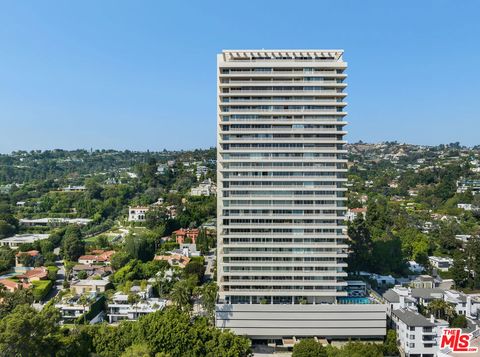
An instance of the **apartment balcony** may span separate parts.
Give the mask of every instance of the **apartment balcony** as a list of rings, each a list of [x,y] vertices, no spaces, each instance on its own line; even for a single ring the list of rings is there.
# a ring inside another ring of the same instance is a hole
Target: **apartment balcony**
[[[348,190],[344,187],[338,187],[335,185],[328,185],[330,186],[322,185],[305,185],[276,185],[275,186],[271,185],[260,186],[252,185],[237,185],[233,186],[233,185],[228,188],[222,188],[221,191],[224,192],[236,191],[240,190],[243,191],[247,190],[252,191],[266,191],[264,190],[273,191],[296,190],[316,190],[331,191],[342,192]],[[259,167],[257,171],[263,169]]]
[[[286,75],[303,76],[323,76],[343,78],[347,77],[347,73],[337,73],[335,69],[330,71],[326,70],[309,71],[299,70],[276,70],[272,68],[272,70],[260,70],[256,71],[252,69],[253,70],[245,70],[233,71],[231,70],[227,73],[219,73],[219,77],[234,77],[239,76],[243,77],[248,76],[259,76],[263,77],[267,75],[269,76],[276,75]]]
[[[308,114],[313,115],[317,114],[320,115],[324,114],[335,115],[346,115],[346,112],[342,111],[337,111],[336,107],[344,107],[339,103],[329,105],[335,108],[327,109],[320,109],[316,108],[312,109],[298,109],[264,108],[229,108],[229,106],[222,103],[218,113],[221,115],[232,115],[250,113],[250,114],[254,113],[263,114],[268,113],[272,115],[281,115],[286,113],[299,114]],[[302,104],[296,104],[292,103],[291,105],[302,105]],[[303,104],[305,105],[310,105],[313,103]],[[278,103],[277,106],[281,106]]]
[[[256,144],[260,144],[264,143],[269,144],[273,143],[276,144],[286,144],[297,143],[301,142],[304,143],[327,144],[333,143],[334,144],[346,144],[347,141],[337,138],[314,138],[294,138],[263,138],[259,137],[255,138],[242,137],[240,138],[223,138],[218,140],[219,144],[242,144],[247,143]]]
[[[346,154],[349,152],[347,150],[334,148],[315,147],[293,148],[274,147],[266,148],[235,148],[223,149],[221,146],[218,150],[220,154],[243,154],[247,153],[252,154],[275,154],[279,152],[283,153],[302,154],[307,153],[330,154]],[[259,161],[266,161],[263,158]],[[299,161],[298,157],[296,160]],[[318,157],[316,160],[318,161]]]
[[[275,90],[271,88],[259,89],[239,89],[231,88],[226,92],[220,92],[217,94],[221,97],[233,97],[243,95],[264,95],[273,96],[298,95],[333,96],[341,98],[348,96],[348,94],[341,89],[326,90],[324,89],[319,90],[299,89],[298,90],[290,89]]]
[[[277,119],[261,118],[235,118],[227,117],[225,113],[220,119],[219,124],[230,124],[234,123],[249,124],[291,124],[293,123],[298,124],[302,123],[315,125],[321,123],[321,124],[336,125],[346,125],[349,123],[343,119],[345,118],[335,115],[340,112],[333,113],[336,118],[332,118],[326,115],[321,114],[320,118],[281,118]]]
[[[260,233],[256,232],[243,232],[227,233],[221,232],[219,235],[224,238],[242,238],[246,237],[257,238],[268,238],[272,237],[279,238],[321,238],[344,239],[348,239],[347,235],[343,234],[329,233],[295,233],[289,232],[285,233],[273,232]]]
[[[335,289],[320,289],[316,290],[310,289],[263,289],[237,288],[230,288],[231,289],[222,291],[227,295],[233,296],[235,295],[240,296],[238,295],[250,296],[254,295],[285,296],[296,296],[300,294],[303,296],[346,296],[346,293],[339,291]]]
[[[235,182],[240,181],[242,182],[247,181],[258,182],[256,181],[268,182],[285,181],[283,182],[299,181],[303,181],[310,182],[314,179],[317,180],[321,180],[325,182],[331,182],[336,183],[347,182],[347,178],[339,178],[335,175],[315,175],[289,176],[285,175],[286,176],[246,176],[224,177],[221,180],[224,182]]]
[[[310,257],[327,258],[333,258],[337,259],[349,257],[347,253],[301,253],[295,254],[297,253],[281,253],[275,252],[277,253],[272,253],[266,254],[268,253],[256,254],[248,253],[242,254],[238,253],[232,254],[222,253],[223,258],[259,258],[257,257],[268,258],[278,257],[285,258],[296,258],[302,256]],[[247,264],[249,263],[244,263]]]
[[[247,83],[252,82],[256,83],[261,82],[274,83],[283,82],[296,83],[300,82],[315,83],[323,83],[327,84],[334,83],[343,83],[347,76],[346,74],[328,74],[320,75],[316,73],[301,73],[303,72],[295,73],[261,73],[249,72],[251,73],[227,74],[220,74],[219,79],[220,85],[227,83]]]
[[[344,268],[348,266],[348,263],[334,262],[300,262],[296,261],[286,262],[277,262],[279,261],[265,262],[242,261],[240,262],[231,262],[227,263],[225,262],[220,263],[225,267],[242,267],[246,266],[251,267],[327,267]]]
[[[324,221],[342,221],[345,219],[345,215],[343,214],[342,210],[336,210],[335,212],[329,213],[307,214],[298,213],[298,214],[293,213],[277,214],[269,213],[261,214],[263,213],[254,214],[250,213],[242,214],[218,214],[223,219],[229,219],[231,225],[233,221],[244,220],[250,220],[255,221],[259,220],[268,221],[272,221],[277,222],[279,219],[284,218],[281,220],[296,221],[292,224],[300,224],[300,221],[308,221],[317,220],[317,222],[321,220]],[[333,223],[306,223],[306,224],[331,226],[336,225]],[[319,217],[324,215],[324,218]],[[223,209],[229,209],[224,207]]]
[[[322,157],[239,157],[227,158],[229,157],[220,159],[222,162],[218,164],[221,169],[226,164],[240,163],[238,164],[247,163],[282,162],[290,163],[291,162],[298,162],[317,163],[319,164],[324,163],[341,163],[346,164],[349,162],[345,159],[333,157],[320,158]]]
[[[330,173],[346,173],[348,170],[345,168],[340,168],[328,166],[306,167],[278,167],[280,166],[273,167],[242,167],[224,168],[219,170],[222,174],[231,173],[249,173],[258,172],[260,169],[262,172],[275,173],[283,172],[302,173],[309,173],[313,172]],[[268,181],[268,177],[273,177],[269,175],[260,177],[265,177]]]
[[[240,277],[249,276],[271,276],[273,277],[281,275],[282,276],[303,276],[307,277],[312,276],[326,276],[331,277],[342,278],[348,276],[348,273],[341,271],[301,271],[281,270],[271,271],[260,270],[256,271],[229,271],[227,272],[223,271],[222,274],[223,277],[231,277],[236,276]]]
[[[217,132],[221,135],[233,134],[237,135],[245,133],[247,135],[251,135],[252,133],[259,134],[294,134],[298,135],[303,134],[307,135],[318,134],[346,135],[349,132],[340,130],[336,128],[280,128],[276,127],[270,128],[231,128],[231,127],[227,130],[223,130],[221,129]]]
[[[295,105],[317,105],[339,107],[343,107],[348,106],[346,102],[339,100],[319,100],[321,99],[313,100],[301,100],[297,99],[293,100],[284,100],[286,99],[278,100],[274,100],[270,99],[266,100],[251,100],[253,99],[245,100],[228,100],[224,99],[219,105],[225,108],[229,108],[232,106],[255,106],[253,105],[261,106],[265,106],[270,105],[274,106]],[[240,110],[238,109],[231,109],[234,110]]]
[[[296,285],[301,285],[305,287],[337,287],[344,286],[343,282],[340,283],[335,279],[323,281],[295,280],[282,280],[278,281],[274,280],[262,280],[245,280],[223,281],[221,284],[226,287],[227,286],[269,286],[273,287],[277,286],[281,287],[282,286],[295,284]]]
[[[259,200],[263,201],[266,200],[275,200],[282,199],[283,202],[284,199],[299,200],[305,199],[312,200],[335,201],[336,202],[347,201],[347,197],[339,197],[335,195],[317,194],[318,195],[310,194],[309,195],[303,194],[281,194],[275,195],[267,194],[263,195],[256,193],[258,194],[237,194],[235,195],[231,194],[227,197],[225,196],[221,196],[224,202],[229,201],[241,198],[247,198],[258,201]]]
[[[223,242],[223,249],[232,248],[240,248],[244,247],[249,248],[267,248],[278,247],[294,249],[325,248],[329,249],[344,250],[349,249],[349,246],[346,244],[341,244],[341,241],[329,242],[312,242],[308,241],[304,242],[280,242],[276,241],[268,242],[256,242],[247,241],[243,242]]]
[[[307,81],[297,80],[293,81],[285,80],[280,81],[264,80],[260,81],[258,80],[254,81],[242,80],[243,81],[236,80],[232,81],[223,83],[219,83],[219,92],[223,92],[223,88],[238,87],[244,86],[253,87],[257,86],[262,87],[269,86],[267,87],[286,86],[302,86],[300,87],[309,86],[323,86],[338,89],[345,89],[347,86],[347,84],[343,82],[339,83],[334,80],[324,81]]]

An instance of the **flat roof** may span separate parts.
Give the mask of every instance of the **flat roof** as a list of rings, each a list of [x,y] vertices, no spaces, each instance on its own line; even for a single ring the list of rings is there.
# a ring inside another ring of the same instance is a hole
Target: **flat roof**
[[[85,223],[93,221],[91,220],[93,219],[85,218],[39,218],[37,219],[20,219],[20,223],[39,223],[60,222],[76,222],[80,223],[85,222]]]
[[[343,62],[342,60],[343,50],[325,49],[240,49],[236,50],[224,50],[218,55],[223,57],[224,60],[229,61],[261,60],[274,61],[280,61],[284,60],[295,61],[324,61]]]
[[[19,234],[14,236],[6,238],[0,240],[1,242],[14,243],[30,243],[39,240],[47,239],[49,236],[49,234]]]
[[[77,286],[94,285],[105,286],[109,284],[110,282],[107,280],[99,279],[101,280],[89,279],[85,279],[83,280],[79,280],[79,281],[72,284],[72,286]]]

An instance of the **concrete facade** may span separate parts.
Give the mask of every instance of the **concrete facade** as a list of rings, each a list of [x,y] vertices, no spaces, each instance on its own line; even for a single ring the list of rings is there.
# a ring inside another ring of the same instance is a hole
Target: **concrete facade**
[[[366,304],[362,305],[350,304],[293,305],[232,304],[228,305],[223,304],[216,307],[216,319],[217,327],[230,329],[239,335],[246,335],[253,339],[278,339],[284,337],[314,337],[334,339],[363,338],[382,338],[386,333],[386,304]]]
[[[217,166],[217,213],[218,251],[217,274],[219,293],[216,321],[218,327],[227,328],[255,339],[272,339],[307,336],[340,338],[385,336],[386,306],[373,303],[341,304],[338,299],[348,295],[345,269],[347,253],[345,217],[346,211],[346,154],[344,137],[345,115],[346,64],[341,50],[228,50],[217,55],[217,84],[218,143]]]

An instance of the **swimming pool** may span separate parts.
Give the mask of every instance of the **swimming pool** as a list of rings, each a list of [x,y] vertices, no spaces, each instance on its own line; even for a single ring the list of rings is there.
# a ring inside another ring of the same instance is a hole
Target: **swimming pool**
[[[374,303],[370,298],[366,297],[340,297],[336,299],[339,304],[372,304]]]

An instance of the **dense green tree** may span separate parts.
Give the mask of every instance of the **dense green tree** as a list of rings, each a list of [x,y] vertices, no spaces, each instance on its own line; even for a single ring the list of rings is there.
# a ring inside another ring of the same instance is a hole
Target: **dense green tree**
[[[468,242],[465,250],[466,254],[466,260],[467,268],[469,272],[469,279],[468,284],[470,288],[475,289],[480,288],[480,238],[474,235]]]
[[[154,255],[154,242],[143,235],[128,235],[125,240],[125,245],[124,250],[131,258],[140,260],[145,262],[151,260]]]
[[[192,297],[193,289],[196,284],[190,280],[184,279],[183,280],[177,281],[174,285],[170,294],[171,299],[176,306],[183,311],[190,311],[192,307]]]
[[[327,357],[327,353],[324,347],[318,342],[313,339],[309,338],[310,339],[303,339],[294,346],[293,350],[292,357]]]
[[[460,315],[455,316],[451,321],[450,323],[450,327],[455,328],[464,328],[468,327],[468,321],[465,315],[460,314]]]
[[[166,310],[147,315],[141,319],[137,325],[137,330],[136,341],[144,341],[153,353],[167,353],[173,357],[179,356],[206,356],[210,357],[223,356],[232,356],[245,357],[249,355],[250,351],[250,342],[245,338],[233,335],[231,332],[224,332],[209,326],[204,319],[196,319],[193,323],[188,314],[175,309],[166,309]]]
[[[326,347],[327,355],[329,357],[383,357],[383,346],[371,343],[355,342],[350,341],[341,348],[337,348],[330,345]]]
[[[97,237],[95,242],[95,246],[100,249],[108,249],[110,246],[110,244],[107,236],[102,234]]]
[[[466,287],[468,281],[469,275],[466,269],[466,265],[465,260],[462,254],[456,254],[453,259],[453,264],[449,271],[455,283],[455,287],[458,289]]]
[[[45,255],[54,251],[54,246],[51,240],[45,239],[47,240],[42,240],[38,242],[41,254],[44,255]]]
[[[146,220],[145,224],[147,228],[152,229],[154,229],[160,226],[164,227],[168,217],[164,208],[156,208],[154,209],[150,209],[146,214]]]
[[[368,271],[371,267],[371,263],[373,246],[373,242],[366,222],[363,218],[359,217],[350,224],[348,228],[348,235],[350,239],[350,253],[348,259],[348,269],[353,272],[357,272],[363,270]]]
[[[14,251],[10,248],[5,246],[1,246],[0,249],[0,272],[3,272],[8,270],[12,268],[15,264],[15,255]]]
[[[4,288],[3,285],[0,285],[0,320],[6,316],[14,310],[17,306],[24,305],[29,305],[33,303],[34,299],[31,289],[18,289],[12,293]]]
[[[60,340],[61,336],[59,327],[57,323],[60,317],[58,310],[46,308],[39,313],[28,305],[19,305],[9,314],[0,320],[0,356],[30,356],[34,357],[53,356],[61,347]]]
[[[396,331],[393,329],[388,329],[384,344],[383,345],[383,352],[384,356],[398,356],[400,355],[399,350],[397,344],[397,338]]]
[[[11,224],[10,224],[4,220],[0,220],[0,239],[12,236],[16,233],[16,227]]]
[[[207,239],[206,231],[203,227],[199,230],[199,234],[197,238],[196,239],[196,244],[197,250],[201,251],[204,254],[208,252],[209,248],[208,243],[209,243]]]
[[[111,265],[114,270],[117,270],[121,268],[127,264],[130,260],[130,256],[127,252],[119,251],[114,254],[111,258]]]
[[[215,282],[211,282],[201,286],[201,299],[202,305],[204,309],[207,313],[211,321],[214,321],[215,307],[217,299],[218,287]]]
[[[71,261],[77,261],[80,256],[85,254],[85,244],[82,238],[82,234],[78,226],[69,226],[66,230],[63,240],[62,245],[62,251],[64,259]]]
[[[203,281],[205,271],[205,267],[203,263],[203,262],[195,260],[191,260],[186,266],[184,269],[184,273],[187,279],[191,276],[195,276],[199,284]]]
[[[150,348],[149,348],[147,344],[134,344],[126,349],[121,355],[120,357],[150,357],[153,355]]]
[[[401,275],[406,273],[406,264],[405,259],[402,254],[401,243],[400,239],[390,234],[387,234],[382,237],[376,240],[375,239],[372,255],[374,262],[374,271],[383,274],[396,274]]]

